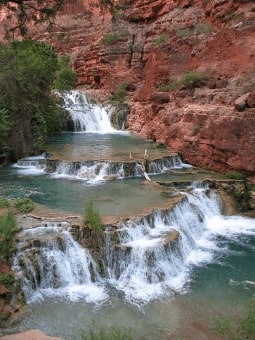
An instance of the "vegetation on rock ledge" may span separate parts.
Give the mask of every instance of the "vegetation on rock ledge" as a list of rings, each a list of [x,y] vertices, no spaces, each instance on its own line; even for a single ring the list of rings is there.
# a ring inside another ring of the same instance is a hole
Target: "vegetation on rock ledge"
[[[16,225],[16,221],[11,211],[8,211],[7,213],[2,216],[0,216],[0,260],[2,260],[8,262],[13,251],[13,239],[15,231]]]
[[[85,220],[86,224],[89,228],[98,232],[101,233],[103,232],[103,227],[101,217],[98,212],[94,210],[93,205],[94,204],[90,201],[85,207]]]

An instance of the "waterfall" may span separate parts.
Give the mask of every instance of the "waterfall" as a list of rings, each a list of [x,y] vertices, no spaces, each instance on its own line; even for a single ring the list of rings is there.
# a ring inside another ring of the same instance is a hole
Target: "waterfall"
[[[27,175],[31,175],[31,174],[35,175],[39,175],[44,173],[46,168],[46,155],[44,154],[40,154],[42,155],[27,157],[19,160],[12,166],[17,169],[20,174]]]
[[[56,178],[59,177],[79,179],[86,181],[89,183],[96,183],[104,181],[108,179],[118,178],[119,179],[137,177],[143,177],[144,175],[141,169],[141,164],[135,161],[133,162],[117,162],[95,161],[71,162],[48,160],[47,163],[47,167],[46,171]],[[171,169],[181,168],[185,166],[178,154],[171,156],[166,156],[161,159],[157,159],[152,161],[148,161],[148,172],[150,175],[154,175],[166,172]]]
[[[222,240],[218,240],[219,235],[223,234],[227,237],[232,237],[244,233],[255,235],[255,220],[239,217],[225,217],[221,215],[221,202],[216,194],[205,189],[193,189],[192,193],[185,194],[186,198],[171,210],[157,210],[151,215],[134,220],[128,220],[120,225],[117,232],[119,243],[111,237],[113,231],[109,231],[106,238],[107,244],[107,267],[109,280],[114,287],[124,293],[126,299],[133,303],[146,303],[154,299],[167,296],[176,293],[185,293],[190,289],[190,285],[192,268],[216,261],[217,257],[222,250]]]
[[[88,302],[92,301],[95,302],[104,299],[105,295],[102,288],[99,287],[100,277],[97,271],[97,266],[95,262],[88,251],[75,242],[68,230],[68,225],[65,223],[45,223],[34,228],[23,230],[19,236],[18,250],[15,259],[13,267],[15,271],[19,273],[22,288],[26,301],[31,302],[35,300],[40,300],[46,297],[65,297],[71,300],[84,299]]]
[[[177,155],[161,157],[163,158],[151,161],[148,162],[148,173],[151,174],[156,174],[163,173],[169,170],[170,169],[176,169],[191,168],[192,166],[188,164],[182,162],[182,161],[179,155],[177,153]]]
[[[102,106],[91,104],[88,100],[85,94],[80,92],[76,90],[72,90],[74,91],[67,92],[62,95],[64,102],[64,107],[70,114],[73,124],[73,130],[76,132],[93,132],[108,133],[112,133],[116,131],[111,125],[110,119],[107,108]]]
[[[104,262],[104,278],[99,275],[96,264],[88,250],[81,247],[71,236],[68,223],[58,223],[46,222],[35,227],[23,230],[19,235],[17,249],[13,267],[19,276],[24,296],[28,302],[49,297],[60,297],[72,300],[83,299],[90,302],[97,302],[106,299],[113,289],[120,292],[127,301],[140,305],[155,299],[162,298],[178,293],[183,294],[190,290],[192,281],[191,276],[193,268],[217,261],[220,257],[224,257],[228,251],[228,239],[239,243],[240,235],[255,236],[255,220],[237,216],[221,216],[221,201],[215,192],[196,184],[189,193],[183,193],[179,201],[172,209],[156,209],[150,214],[122,221],[116,226],[108,226],[105,232],[105,253],[102,257]],[[225,237],[224,247],[222,237]]]

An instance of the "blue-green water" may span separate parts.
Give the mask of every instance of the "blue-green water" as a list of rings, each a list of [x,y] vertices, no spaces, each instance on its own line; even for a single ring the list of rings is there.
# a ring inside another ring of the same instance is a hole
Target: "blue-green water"
[[[99,304],[89,303],[82,301],[73,302],[53,300],[38,302],[30,305],[28,313],[24,320],[8,331],[13,331],[37,328],[49,335],[61,336],[65,339],[79,338],[80,331],[90,327],[94,321],[99,326],[108,327],[112,325],[129,328],[135,339],[164,339],[168,337],[174,339],[210,339],[210,320],[217,315],[227,314],[234,318],[244,315],[244,307],[247,301],[255,295],[255,220],[251,218],[247,221],[238,216],[228,219],[217,215],[208,228],[210,235],[203,240],[203,248],[214,254],[211,262],[198,261],[200,265],[192,265],[184,294],[175,293],[140,306],[131,304],[124,300],[121,292],[111,287],[108,292],[109,298]],[[161,190],[145,184],[143,178],[117,180],[90,185],[83,181],[60,178],[52,178],[46,174],[23,173],[16,168],[6,167],[0,169],[0,193],[11,198],[26,196],[41,204],[54,209],[78,212],[83,212],[86,202],[92,201],[102,215],[133,215],[147,208],[165,204],[166,198]],[[104,159],[128,158],[131,151],[135,155],[142,155],[145,149],[155,153],[152,143],[143,141],[140,137],[123,135],[103,135],[95,136],[91,134],[64,134],[55,137],[45,146],[45,150],[68,159],[96,159],[98,154]],[[198,180],[204,177],[208,177],[208,173],[195,172],[191,173],[181,170],[153,177],[156,179],[167,181],[176,180]]]

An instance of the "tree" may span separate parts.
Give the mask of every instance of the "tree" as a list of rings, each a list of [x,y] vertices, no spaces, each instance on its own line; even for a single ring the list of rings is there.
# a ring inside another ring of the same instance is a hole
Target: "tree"
[[[55,50],[50,46],[44,43],[30,40],[25,40],[21,41],[14,41],[8,45],[0,45],[0,117],[3,121],[3,131],[0,130],[2,143],[10,127],[7,123],[8,120],[12,122],[11,130],[6,141],[13,151],[13,158],[16,159],[24,156],[29,153],[38,151],[42,144],[51,133],[61,129],[61,112],[51,91],[55,80],[55,76],[58,69],[58,60]]]
[[[70,90],[74,88],[75,88],[77,77],[76,73],[71,69],[69,65],[70,63],[70,58],[68,55],[64,55],[59,58],[58,63],[58,69],[56,74],[56,78],[54,86],[56,88],[59,90]]]
[[[67,4],[74,3],[76,0],[11,0],[0,0],[0,10],[4,8],[8,11],[7,12],[6,19],[8,22],[6,29],[7,38],[11,35],[13,39],[14,34],[18,29],[21,35],[25,36],[27,32],[27,23],[38,23],[48,21],[50,26],[53,24],[53,20],[57,13]],[[99,7],[102,12],[109,12],[113,14],[115,6],[114,0],[97,0],[94,2],[90,2],[90,7]]]
[[[7,110],[5,109],[1,109],[0,107],[0,146],[4,141],[6,137],[7,137],[10,130],[11,126],[10,118]]]

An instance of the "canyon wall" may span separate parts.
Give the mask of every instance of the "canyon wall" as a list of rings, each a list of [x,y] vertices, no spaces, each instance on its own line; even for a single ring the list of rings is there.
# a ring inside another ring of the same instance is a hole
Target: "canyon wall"
[[[255,6],[254,1],[240,0],[210,0],[181,0],[177,1],[165,0],[116,0],[114,8],[100,8],[97,1],[78,0],[65,8],[56,18],[56,24],[49,32],[45,25],[35,26],[31,25],[28,37],[48,42],[55,46],[59,54],[68,53],[71,57],[72,64],[78,75],[78,87],[106,100],[122,81],[127,85],[127,97],[130,107],[128,122],[129,129],[161,143],[182,154],[183,159],[192,164],[220,171],[243,171],[254,177],[255,171]],[[207,81],[203,84],[186,84],[181,81],[185,70],[206,75]]]

